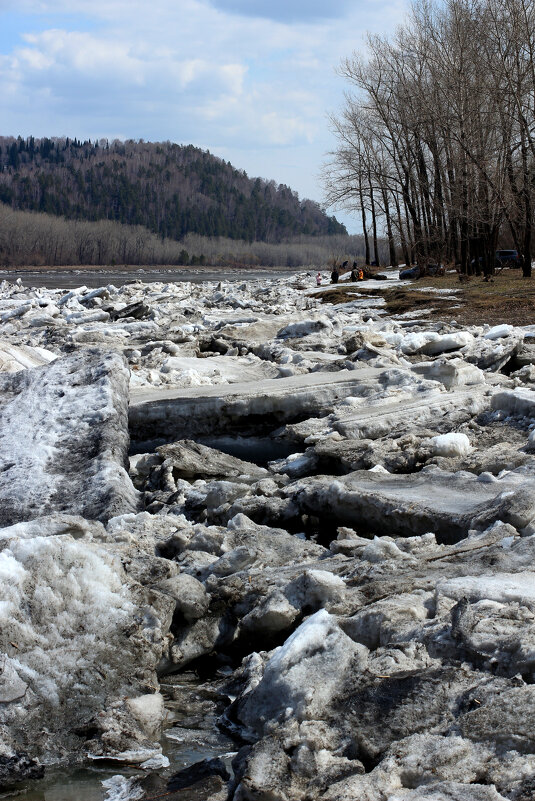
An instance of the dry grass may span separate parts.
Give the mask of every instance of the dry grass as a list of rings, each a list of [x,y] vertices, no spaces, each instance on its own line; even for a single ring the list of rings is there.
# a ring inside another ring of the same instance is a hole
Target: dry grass
[[[358,292],[375,297],[384,297],[388,312],[395,315],[414,310],[433,309],[428,318],[453,319],[460,323],[471,325],[511,323],[517,325],[535,324],[535,276],[531,279],[524,279],[520,270],[503,270],[486,283],[482,277],[472,277],[465,283],[460,283],[457,273],[450,273],[443,277],[425,278],[397,288],[359,288]],[[332,289],[316,295],[325,302],[334,303],[348,302],[354,299],[355,286],[348,288],[338,285]],[[450,295],[426,291],[425,288],[457,290]]]

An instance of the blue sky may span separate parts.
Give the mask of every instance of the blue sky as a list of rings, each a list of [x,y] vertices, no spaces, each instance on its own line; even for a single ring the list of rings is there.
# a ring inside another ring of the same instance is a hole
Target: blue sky
[[[288,184],[302,196],[323,202],[319,173],[327,152],[335,146],[326,115],[342,107],[345,84],[335,71],[342,58],[363,49],[366,31],[391,33],[403,19],[408,0],[150,0],[0,0],[0,95],[2,99],[1,134],[90,138],[164,140],[201,146],[250,174]],[[359,223],[342,212],[334,212],[354,231]]]

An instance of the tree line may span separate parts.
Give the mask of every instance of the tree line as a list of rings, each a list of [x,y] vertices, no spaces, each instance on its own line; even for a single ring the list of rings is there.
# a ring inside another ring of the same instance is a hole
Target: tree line
[[[161,237],[179,240],[189,233],[255,241],[279,242],[289,236],[339,234],[347,233],[345,227],[313,201],[300,199],[288,186],[259,178],[253,179],[227,162],[191,145],[183,146],[169,142],[151,143],[141,141],[81,141],[75,138],[25,138],[0,137],[0,201],[16,209],[42,212],[77,220],[107,220],[130,225],[142,225]]]
[[[279,243],[249,242],[227,238],[210,238],[190,233],[180,242],[159,236],[142,226],[129,226],[106,220],[95,222],[71,220],[43,213],[15,211],[5,204],[0,204],[0,267],[34,266],[77,266],[90,265],[106,267],[122,265],[177,265],[190,266],[206,264],[221,267],[285,267],[289,268],[312,267],[316,269],[335,261],[340,263],[346,259],[364,259],[364,241],[362,236],[333,235],[313,236],[299,235]]]
[[[367,258],[377,251],[377,238],[383,231],[389,243],[389,260],[395,265],[398,250],[406,263],[445,260],[456,263],[462,272],[491,272],[497,247],[516,248],[522,257],[523,276],[531,277],[533,214],[535,199],[535,0],[415,0],[405,22],[392,37],[368,36],[366,57],[355,53],[344,60],[339,71],[352,87],[342,111],[331,118],[338,145],[324,168],[328,203],[353,208],[362,220]]]

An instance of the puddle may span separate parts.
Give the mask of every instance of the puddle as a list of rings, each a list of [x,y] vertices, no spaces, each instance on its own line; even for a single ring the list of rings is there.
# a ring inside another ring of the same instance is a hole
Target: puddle
[[[156,771],[161,776],[169,776],[201,760],[218,757],[224,760],[229,771],[232,758],[238,747],[228,736],[219,731],[216,724],[225,704],[217,689],[218,682],[201,681],[193,672],[161,678],[161,690],[166,700],[166,722],[160,740],[163,752],[170,762],[169,768]],[[105,801],[108,792],[101,784],[105,780],[118,775],[128,778],[144,776],[144,771],[120,764],[95,765],[47,770],[44,779],[22,783],[12,790],[0,792],[0,799],[20,799],[24,801]]]
[[[195,441],[240,459],[265,467],[268,462],[286,457],[301,450],[299,444],[283,440],[266,437],[257,437],[227,436],[222,435],[217,437],[197,437]],[[142,440],[131,439],[129,450],[129,456],[146,453],[154,453],[158,447],[169,443],[164,437]]]
[[[255,464],[259,466],[266,466],[269,461],[285,458],[299,450],[299,446],[295,443],[268,437],[219,436],[210,438],[199,438],[198,442],[221,451],[227,454]]]

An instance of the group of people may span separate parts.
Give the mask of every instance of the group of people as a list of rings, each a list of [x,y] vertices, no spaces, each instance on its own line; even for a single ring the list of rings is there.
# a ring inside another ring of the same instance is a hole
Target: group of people
[[[364,269],[358,267],[357,262],[354,261],[351,269],[350,278],[350,282],[357,282],[365,279],[366,275]],[[347,271],[348,261],[345,261],[341,267],[335,265],[331,273],[331,284],[337,284],[339,280],[342,271]],[[322,282],[322,275],[319,270],[316,277],[317,286],[320,286]]]

